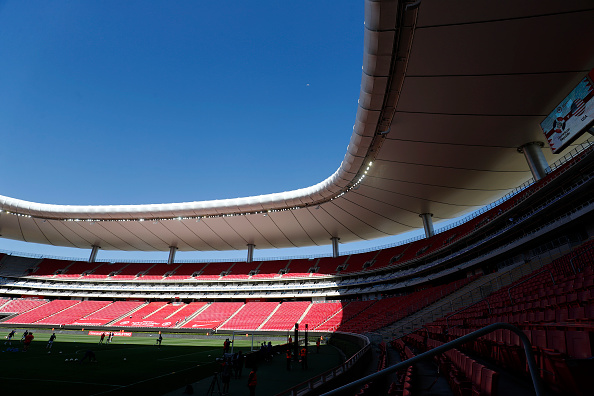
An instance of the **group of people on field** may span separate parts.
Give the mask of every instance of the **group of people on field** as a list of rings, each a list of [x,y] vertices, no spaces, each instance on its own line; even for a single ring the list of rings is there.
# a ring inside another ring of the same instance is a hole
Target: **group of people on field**
[[[242,369],[244,364],[244,356],[242,350],[233,354],[227,353],[223,354],[223,359],[221,365],[221,380],[223,384],[223,393],[225,394],[229,392],[230,381],[233,376],[236,380],[237,379],[241,378]]]
[[[103,332],[100,337],[100,339],[99,344],[103,344],[106,337],[107,335],[107,341],[104,343],[108,344],[112,342],[114,334],[113,332],[109,332],[107,333]]]
[[[20,340],[23,344],[23,352],[27,352],[29,349],[32,342],[34,338],[33,332],[29,332],[29,331],[25,329]],[[16,333],[15,329],[11,330],[6,337],[5,345],[12,345],[12,340]],[[54,332],[50,337],[46,349],[51,349],[56,336]]]

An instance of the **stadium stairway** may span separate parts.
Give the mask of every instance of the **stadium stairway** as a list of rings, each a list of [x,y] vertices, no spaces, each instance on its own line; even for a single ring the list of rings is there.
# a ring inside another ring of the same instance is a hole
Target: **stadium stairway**
[[[262,323],[260,324],[256,330],[260,330],[269,320],[281,307],[281,304],[278,304],[274,309]]]
[[[313,306],[313,305],[311,302],[309,305],[303,313],[299,319],[296,323],[301,323],[306,316],[309,312]]]
[[[109,326],[119,322],[121,320],[131,315],[135,312],[144,307],[148,305],[148,303],[145,303],[141,305],[132,310],[127,312],[115,319],[105,324],[105,326]]]
[[[333,318],[337,315],[342,313],[344,309],[344,306],[343,306],[332,315],[328,317],[322,322],[317,325],[314,330],[317,329],[322,326]]]
[[[180,304],[176,310],[171,313],[166,317],[163,319],[167,320],[170,318],[172,318],[185,308],[186,308],[186,304]]]
[[[512,265],[492,274],[485,275],[472,282],[453,293],[415,313],[380,330],[380,332],[387,338],[398,338],[419,328],[427,323],[431,322],[448,314],[476,303],[484,299],[494,292],[514,282],[523,276],[541,268],[552,261],[552,258],[547,258],[543,260],[533,260],[527,263]]]
[[[164,304],[151,313],[144,317],[144,319],[151,319],[151,317],[158,314],[159,312],[160,311],[167,307],[168,307],[169,304]]]
[[[235,316],[247,305],[245,304],[243,304],[228,318],[222,323],[218,326],[217,327],[217,328],[221,328]]]
[[[201,313],[210,306],[211,303],[208,303],[189,316],[184,320],[181,321],[176,325],[172,327],[176,328],[181,328],[187,323],[191,321],[198,315]]]

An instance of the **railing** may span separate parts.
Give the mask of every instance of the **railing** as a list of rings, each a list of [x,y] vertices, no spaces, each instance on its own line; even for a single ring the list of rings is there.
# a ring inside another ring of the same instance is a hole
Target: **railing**
[[[366,345],[351,357],[343,363],[323,373],[313,377],[289,389],[277,394],[276,396],[282,396],[286,395],[295,396],[306,393],[310,390],[314,389],[339,376],[345,373],[354,366],[361,357],[370,350],[371,344],[368,338],[357,334],[354,336],[363,337],[366,339]]]
[[[511,289],[515,288],[533,278],[545,272],[549,272],[553,284],[555,284],[555,282],[553,274],[551,270],[549,269],[545,269],[536,273],[524,280],[508,288],[508,296],[512,305],[514,304],[513,298],[511,296]]]
[[[530,375],[532,380],[536,396],[540,396],[544,395],[544,391],[539,376],[538,370],[532,350],[530,342],[524,332],[512,325],[505,323],[495,323],[454,340],[434,348],[426,352],[406,360],[373,374],[367,376],[321,395],[326,396],[348,394],[344,391],[363,385],[376,379],[381,378],[400,369],[405,368],[416,363],[433,357],[490,333],[496,330],[505,329],[514,332],[521,340],[525,353]]]
[[[590,262],[594,262],[594,245],[586,250],[580,253],[573,257],[569,260],[570,264],[571,267],[575,275],[577,272],[576,268],[573,261],[579,258],[582,259],[582,256],[586,256],[588,257]],[[582,267],[583,269],[583,264]]]

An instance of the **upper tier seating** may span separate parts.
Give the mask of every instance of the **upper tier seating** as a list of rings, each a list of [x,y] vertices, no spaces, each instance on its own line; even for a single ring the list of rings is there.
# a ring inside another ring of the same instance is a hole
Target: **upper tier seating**
[[[248,279],[250,272],[255,271],[258,263],[248,262],[237,262],[232,265],[223,279],[227,280],[234,279]]]
[[[129,264],[127,263],[104,263],[94,269],[93,272],[85,276],[88,279],[96,279],[100,280],[103,279],[107,279],[109,275],[117,273]]]
[[[337,274],[339,267],[343,266],[347,260],[348,256],[340,256],[335,258],[332,257],[322,258],[318,261],[317,268],[317,273],[325,275],[333,275]]]
[[[345,268],[340,273],[351,273],[363,271],[367,268],[376,268],[375,263],[376,263],[375,259],[379,252],[377,251],[373,251],[369,252],[351,255],[348,258],[348,259],[344,265]]]
[[[219,279],[221,275],[228,272],[234,263],[230,262],[218,262],[214,263],[210,263],[205,267],[203,269],[201,274],[196,278],[203,279]]]
[[[150,263],[130,263],[124,267],[115,275],[110,278],[116,280],[130,280],[136,278],[140,274],[142,274],[149,270],[154,264]]]
[[[319,259],[295,259],[290,261],[287,274],[282,277],[308,277],[311,275],[309,270],[315,268],[317,263]]]
[[[146,273],[142,275],[139,279],[142,280],[162,280],[166,274],[173,272],[176,268],[180,266],[179,264],[158,263],[149,268]]]
[[[67,267],[65,271],[59,274],[55,274],[57,278],[77,278],[88,272],[90,272],[101,265],[101,263],[96,263],[82,262],[78,261],[73,263]]]
[[[68,261],[51,259],[45,258],[38,264],[31,274],[32,276],[43,277],[49,277],[54,276],[55,272],[61,271],[65,269],[72,264],[72,261]]]
[[[174,280],[191,279],[193,275],[201,272],[207,265],[206,263],[184,263],[179,266],[175,269],[173,274],[166,278],[166,280]]]
[[[251,279],[266,278],[271,278],[278,277],[281,270],[285,269],[288,263],[288,260],[280,260],[278,261],[265,261],[261,262],[261,263],[257,269],[257,274],[253,275]]]

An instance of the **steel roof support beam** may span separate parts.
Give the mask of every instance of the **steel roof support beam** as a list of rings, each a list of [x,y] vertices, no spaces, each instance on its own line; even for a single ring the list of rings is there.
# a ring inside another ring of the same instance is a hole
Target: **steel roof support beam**
[[[519,147],[517,152],[523,153],[525,157],[534,179],[537,181],[545,177],[549,168],[549,165],[546,160],[542,151],[542,147],[545,145],[541,142],[530,142]]]
[[[338,246],[340,238],[336,237],[333,237],[331,238],[332,244],[333,257],[335,258],[339,256],[339,246]]]
[[[175,246],[170,246],[169,249],[169,255],[167,263],[169,265],[174,263],[175,255],[178,248]]]
[[[253,257],[255,246],[255,244],[249,244],[247,245],[248,249],[247,254],[247,258],[246,262],[250,263],[253,262]]]
[[[93,244],[90,256],[88,260],[88,262],[93,263],[96,261],[96,257],[100,248],[99,246]]]
[[[434,229],[432,221],[432,217],[434,215],[431,213],[424,213],[419,215],[422,219],[426,238],[431,238],[434,234]]]

